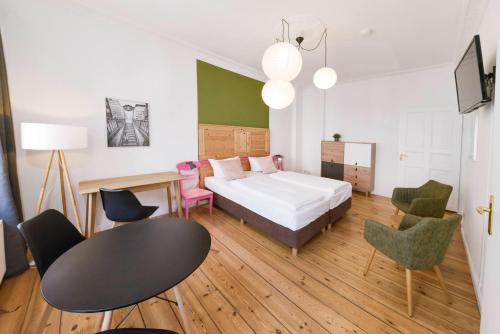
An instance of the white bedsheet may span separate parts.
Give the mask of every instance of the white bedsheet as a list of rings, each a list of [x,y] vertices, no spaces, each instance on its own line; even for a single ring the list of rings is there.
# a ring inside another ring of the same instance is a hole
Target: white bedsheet
[[[280,171],[276,173],[269,174],[270,178],[296,185],[307,187],[319,191],[327,193],[330,198],[330,209],[334,208],[352,196],[352,185],[348,182],[306,174],[289,171]]]
[[[287,205],[283,205],[282,201],[273,197],[237,186],[233,183],[238,180],[228,181],[221,178],[211,177],[205,177],[205,186],[212,191],[232,201],[237,203],[254,212],[280,225],[295,231],[304,227],[325,213],[330,210],[330,203],[331,199],[327,196],[320,196],[320,200],[302,206],[296,210],[291,208]],[[303,187],[291,185],[299,192],[308,190]],[[252,173],[246,173],[247,177],[251,178],[259,175]],[[270,178],[267,174],[262,177]],[[316,194],[317,192],[313,190],[311,191]]]
[[[231,183],[234,187],[244,191],[251,192],[254,196],[258,196],[270,200],[276,201],[292,210],[298,210],[303,207],[324,200],[326,195],[325,192],[312,190],[311,192],[301,184],[295,184],[281,181],[281,180],[270,178],[268,174],[261,174],[254,174],[250,177],[235,180]]]

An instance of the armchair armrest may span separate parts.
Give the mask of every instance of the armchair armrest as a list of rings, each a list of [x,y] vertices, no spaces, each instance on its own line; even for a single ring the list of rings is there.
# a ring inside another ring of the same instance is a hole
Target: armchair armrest
[[[372,220],[366,220],[365,222],[364,235],[365,239],[373,246],[378,250],[386,255],[391,258],[396,260],[403,251],[404,253],[404,238],[403,231],[399,231],[393,228]]]
[[[442,218],[444,213],[445,208],[442,199],[438,198],[416,198],[411,202],[408,214],[424,217],[429,217]]]
[[[407,188],[397,187],[399,188],[394,188],[391,200],[394,204],[394,201],[399,202],[404,202],[409,203],[416,197],[417,193],[417,189],[415,188]]]

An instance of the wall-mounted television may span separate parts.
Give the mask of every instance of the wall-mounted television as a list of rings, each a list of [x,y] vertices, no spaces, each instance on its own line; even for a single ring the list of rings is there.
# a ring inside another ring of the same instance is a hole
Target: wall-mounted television
[[[457,66],[454,72],[459,110],[460,113],[468,113],[482,106],[492,100],[488,93],[487,78],[484,71],[480,40],[479,35],[475,35]]]

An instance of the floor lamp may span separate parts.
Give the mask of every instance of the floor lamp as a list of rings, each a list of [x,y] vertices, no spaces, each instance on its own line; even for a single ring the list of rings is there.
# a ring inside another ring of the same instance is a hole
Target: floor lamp
[[[55,155],[57,155],[63,214],[67,217],[65,182],[69,190],[71,205],[73,209],[76,221],[76,225],[80,232],[83,233],[80,217],[71,183],[67,165],[64,153],[65,150],[81,149],[87,147],[87,128],[83,127],[53,124],[35,123],[21,123],[21,141],[23,149],[32,150],[47,150],[51,152],[35,210],[35,214],[39,214],[41,210],[45,195],[48,180]]]

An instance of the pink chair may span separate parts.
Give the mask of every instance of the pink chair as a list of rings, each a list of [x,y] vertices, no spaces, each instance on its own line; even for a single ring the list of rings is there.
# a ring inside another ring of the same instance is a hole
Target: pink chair
[[[181,196],[185,203],[185,216],[187,220],[189,216],[189,208],[191,203],[196,202],[197,207],[200,200],[209,199],[209,209],[210,215],[212,215],[213,201],[213,192],[208,190],[199,188],[199,171],[200,163],[197,161],[187,161],[185,162],[177,163],[176,167],[179,174],[185,177],[181,182]]]

